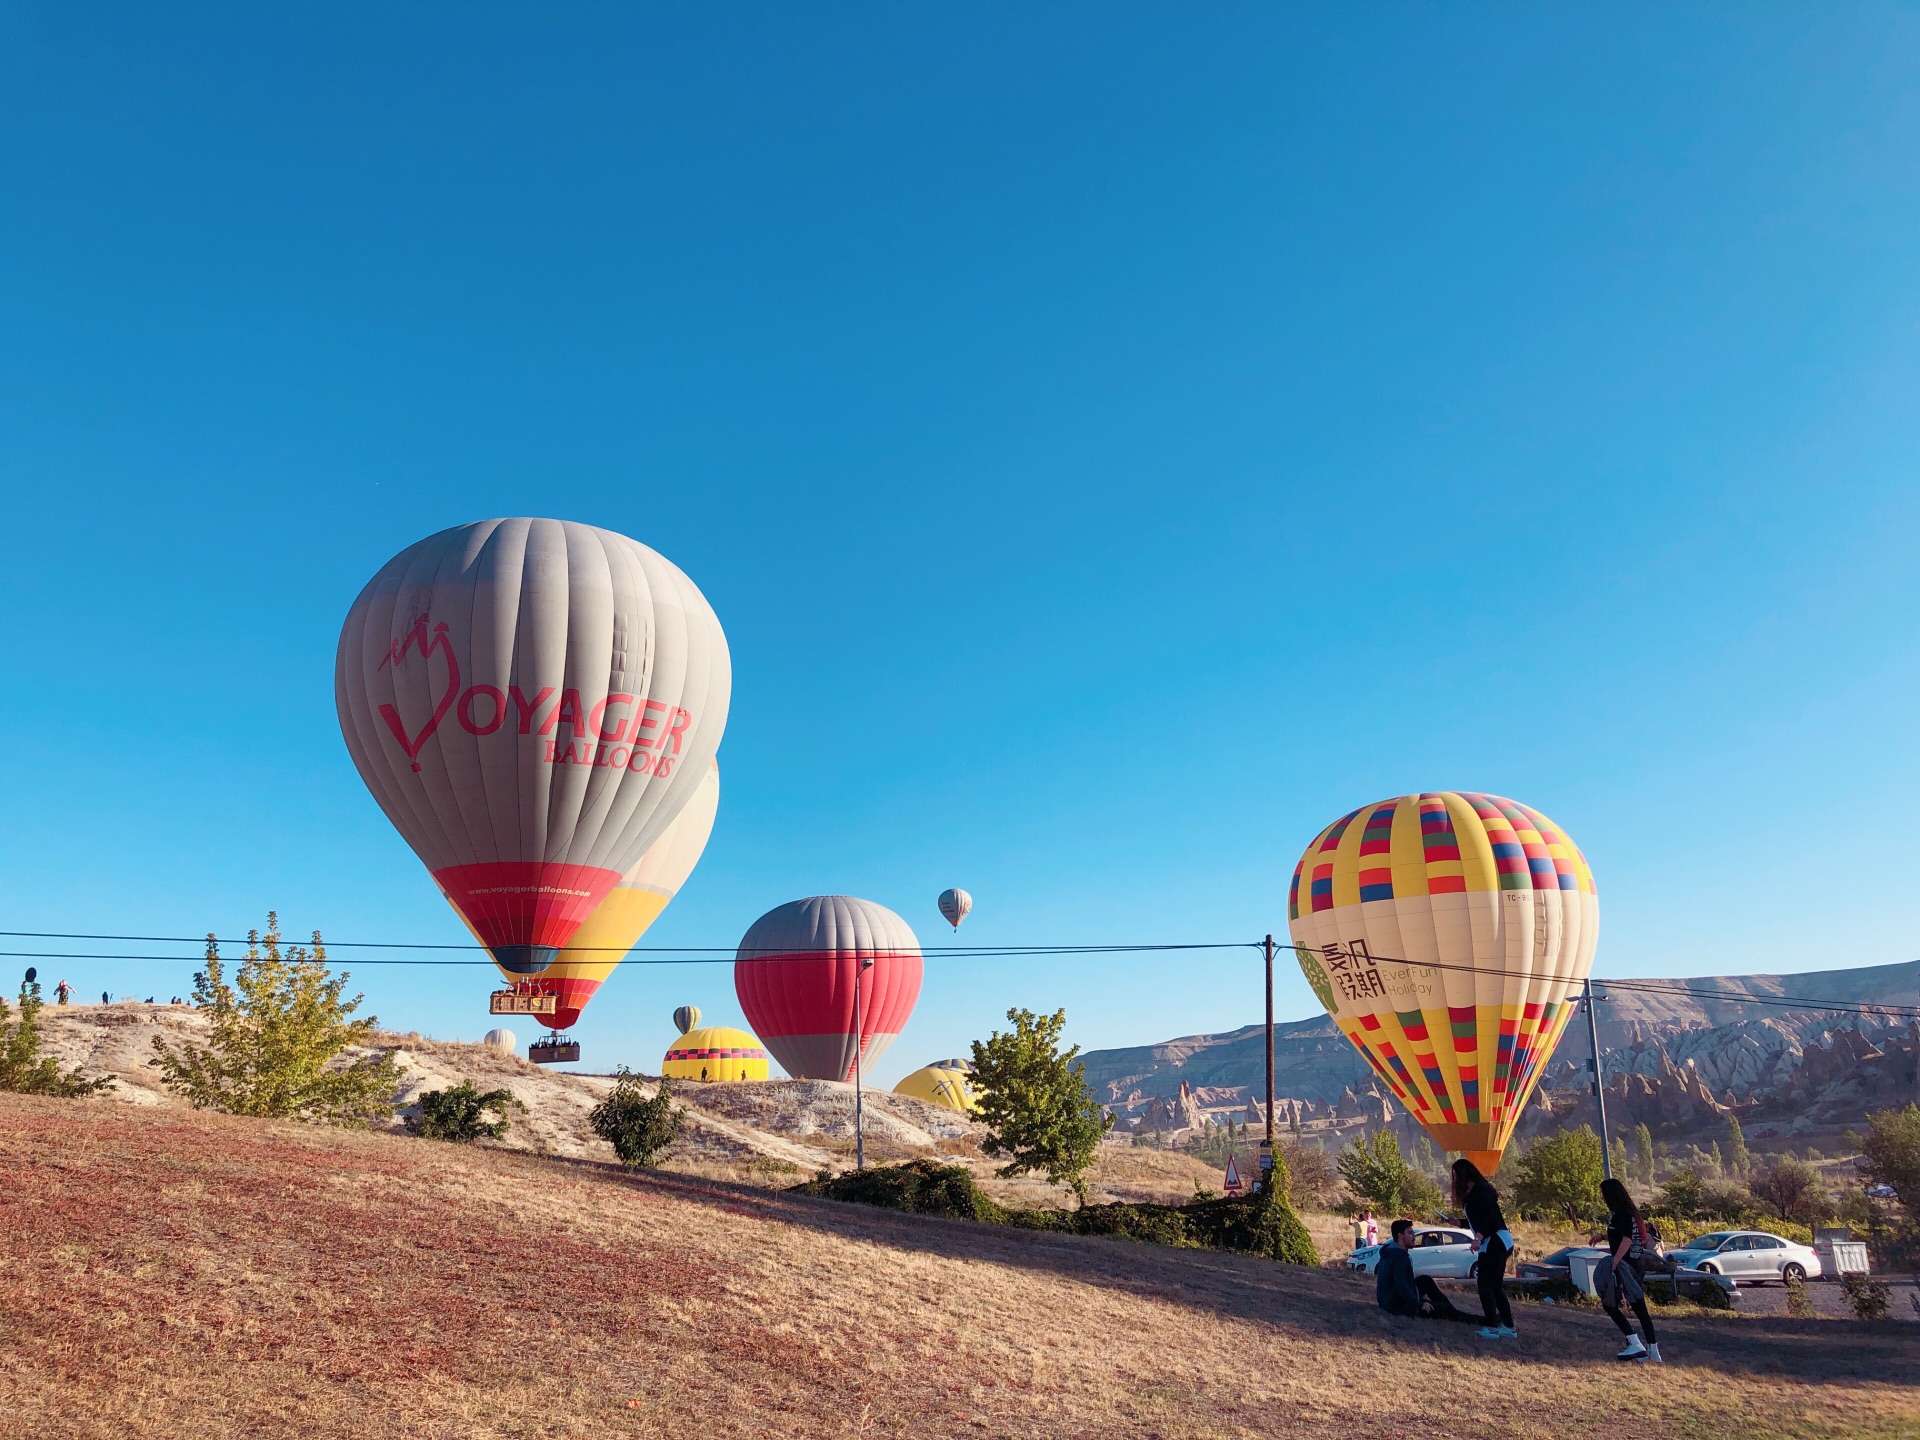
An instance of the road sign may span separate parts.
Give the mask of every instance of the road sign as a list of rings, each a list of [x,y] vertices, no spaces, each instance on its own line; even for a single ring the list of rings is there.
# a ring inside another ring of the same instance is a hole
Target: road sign
[[[1245,1188],[1238,1171],[1235,1156],[1229,1155],[1226,1167],[1224,1182],[1224,1192],[1229,1195],[1238,1195]]]

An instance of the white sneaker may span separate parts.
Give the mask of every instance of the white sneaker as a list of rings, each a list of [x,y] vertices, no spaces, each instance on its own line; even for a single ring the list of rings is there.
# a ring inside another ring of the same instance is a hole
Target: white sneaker
[[[1479,1337],[1483,1339],[1496,1340],[1502,1338],[1501,1331],[1497,1328],[1489,1326],[1483,1326],[1478,1332]]]
[[[1501,1338],[1513,1339],[1517,1338],[1517,1330],[1513,1327],[1509,1325],[1498,1326],[1498,1333]]]
[[[1644,1352],[1635,1358],[1639,1363],[1664,1364],[1660,1351],[1658,1343],[1645,1348]]]
[[[1647,1352],[1647,1348],[1639,1335],[1629,1336],[1626,1345],[1616,1356],[1617,1360],[1627,1361],[1641,1359]]]

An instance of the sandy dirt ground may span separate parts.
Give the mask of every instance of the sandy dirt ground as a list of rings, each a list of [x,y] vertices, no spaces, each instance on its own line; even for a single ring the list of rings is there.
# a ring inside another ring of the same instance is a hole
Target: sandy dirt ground
[[[1667,1366],[1619,1367],[1607,1322],[1591,1313],[1525,1306],[1518,1342],[1483,1343],[1469,1327],[1393,1320],[1376,1311],[1367,1281],[1245,1257],[923,1219],[683,1175],[629,1175],[597,1162],[124,1104],[0,1096],[0,1434],[9,1437],[646,1437],[713,1436],[1312,1437],[1883,1437],[1920,1435],[1920,1326],[1696,1314],[1665,1317]]]

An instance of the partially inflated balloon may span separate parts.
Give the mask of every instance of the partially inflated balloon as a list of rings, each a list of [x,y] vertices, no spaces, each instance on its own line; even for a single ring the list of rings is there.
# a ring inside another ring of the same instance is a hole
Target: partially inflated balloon
[[[401,552],[370,581],[350,609],[336,655],[336,699],[342,731],[356,767],[383,809],[506,972],[540,973],[669,826],[704,781],[724,729],[730,696],[730,659],[721,626],[696,586],[669,561],[627,537],[571,521],[510,519],[479,522],[441,532]]]
[[[969,893],[959,888],[949,888],[941,893],[937,901],[939,912],[956,931],[971,910],[973,902]]]
[[[895,1085],[894,1093],[919,1099],[948,1108],[968,1113],[977,1109],[978,1101],[971,1082],[971,1066],[967,1061],[955,1058],[935,1062],[911,1073]]]
[[[736,992],[748,1020],[771,1053],[793,1078],[852,1080],[857,1052],[869,1066],[882,1055],[904,1027],[921,987],[923,962],[917,939],[905,921],[886,907],[848,896],[821,896],[783,904],[756,921],[739,945],[735,970]],[[856,983],[860,1016],[856,1044]]]
[[[1591,969],[1598,929],[1598,901],[1590,868],[1568,836],[1540,813],[1513,801],[1477,793],[1438,792],[1398,797],[1352,811],[1319,834],[1296,866],[1289,896],[1289,927],[1305,977],[1344,1034],[1442,1147],[1463,1153],[1492,1174],[1548,1058],[1575,1009],[1573,995]]]

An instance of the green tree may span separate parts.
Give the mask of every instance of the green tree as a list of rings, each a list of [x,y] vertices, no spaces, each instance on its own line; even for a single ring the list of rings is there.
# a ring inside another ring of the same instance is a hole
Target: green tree
[[[623,1065],[617,1070],[615,1088],[590,1112],[589,1121],[595,1133],[611,1145],[620,1161],[629,1169],[647,1167],[677,1138],[685,1112],[671,1104],[671,1081],[663,1076],[650,1097],[642,1088],[640,1079]]]
[[[1920,1106],[1910,1104],[1901,1109],[1877,1111],[1868,1116],[1868,1129],[1864,1135],[1850,1135],[1849,1140],[1861,1151],[1855,1165],[1871,1183],[1890,1186],[1909,1216],[1920,1217]]]
[[[1626,1183],[1631,1184],[1633,1173],[1630,1156],[1626,1141],[1623,1135],[1617,1134],[1612,1138],[1611,1149],[1612,1173]]]
[[[72,1098],[94,1093],[113,1085],[113,1078],[83,1079],[78,1068],[63,1073],[54,1058],[40,1055],[41,1041],[36,1019],[43,1005],[38,981],[23,981],[18,1000],[20,1014],[17,1021],[9,1020],[10,1010],[4,998],[0,996],[0,1091]]]
[[[1388,1218],[1429,1214],[1439,1208],[1442,1196],[1432,1180],[1408,1163],[1393,1132],[1383,1129],[1358,1139],[1336,1158],[1335,1169],[1353,1197]]]
[[[255,1117],[295,1119],[358,1127],[391,1114],[399,1072],[390,1055],[383,1052],[343,1065],[338,1062],[349,1048],[371,1044],[377,1018],[350,1019],[365,997],[342,998],[348,973],[331,973],[319,932],[314,932],[312,950],[297,945],[283,951],[275,912],[269,912],[267,933],[249,932],[249,952],[229,984],[214,935],[208,936],[205,969],[195,976],[195,1003],[211,1020],[210,1044],[183,1043],[177,1050],[156,1036],[152,1065],[161,1070],[165,1083],[195,1106]]]
[[[1729,1178],[1745,1179],[1751,1171],[1752,1159],[1744,1138],[1743,1131],[1737,1116],[1729,1114],[1727,1121],[1728,1143],[1725,1164]]]
[[[1562,1215],[1574,1220],[1595,1218],[1602,1212],[1598,1189],[1604,1176],[1600,1140],[1589,1125],[1575,1130],[1563,1130],[1535,1141],[1518,1159],[1510,1193],[1518,1212],[1533,1218]]]
[[[1655,1161],[1654,1143],[1648,1126],[1644,1123],[1639,1123],[1634,1131],[1638,1165],[1638,1180],[1643,1187],[1650,1189],[1654,1183]]]
[[[1812,1226],[1821,1222],[1832,1212],[1832,1200],[1818,1170],[1812,1165],[1789,1154],[1781,1157],[1753,1180],[1751,1189],[1754,1196],[1782,1219]]]
[[[422,1093],[418,1100],[420,1115],[407,1117],[406,1128],[412,1133],[426,1138],[468,1143],[483,1138],[501,1139],[510,1128],[510,1110],[525,1111],[526,1107],[509,1089],[499,1088],[481,1093],[470,1080],[462,1080],[458,1086]]]
[[[1086,1083],[1077,1045],[1061,1054],[1058,1043],[1066,1020],[1064,1008],[1047,1017],[1017,1007],[1006,1012],[1012,1032],[993,1031],[986,1042],[972,1042],[973,1082],[980,1095],[977,1116],[990,1130],[981,1147],[988,1156],[1008,1157],[1009,1163],[996,1172],[1004,1177],[1036,1172],[1045,1174],[1050,1183],[1070,1187],[1080,1207],[1087,1203],[1085,1174],[1114,1120],[1100,1105]]]
[[[1675,1171],[1668,1179],[1656,1198],[1655,1208],[1678,1219],[1687,1220],[1697,1218],[1704,1209],[1703,1182],[1695,1167],[1688,1166]]]

